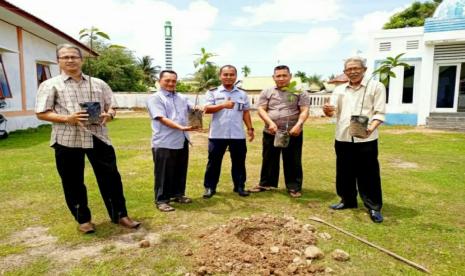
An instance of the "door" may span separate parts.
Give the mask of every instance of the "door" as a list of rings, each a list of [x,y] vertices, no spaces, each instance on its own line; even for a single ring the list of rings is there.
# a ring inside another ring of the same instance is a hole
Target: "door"
[[[458,102],[457,111],[460,112],[465,112],[465,62],[463,63],[461,63],[460,70],[460,75],[458,85]]]
[[[435,100],[434,111],[439,112],[456,112],[457,108],[458,89],[459,87],[458,82],[460,74],[461,64],[459,63],[452,64],[437,64],[435,72]]]

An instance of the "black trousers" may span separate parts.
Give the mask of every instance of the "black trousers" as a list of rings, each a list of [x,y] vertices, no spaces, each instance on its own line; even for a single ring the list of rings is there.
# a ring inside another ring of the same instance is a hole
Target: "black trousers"
[[[280,156],[282,152],[282,155],[285,183],[287,190],[301,191],[302,187],[303,175],[302,165],[301,161],[302,155],[303,133],[298,136],[291,136],[289,144],[287,148],[280,148],[274,147],[274,136],[263,131],[262,164],[259,186],[265,186],[278,187],[280,166]]]
[[[208,161],[204,178],[204,187],[209,188],[215,191],[220,177],[222,161],[226,150],[229,147],[230,156],[232,165],[231,172],[235,191],[240,188],[244,190],[246,178],[246,173],[245,162],[247,149],[246,147],[246,139],[209,139],[208,153]]]
[[[114,149],[112,146],[106,144],[94,136],[93,138],[94,148],[90,149],[74,148],[67,147],[57,144],[53,146],[55,150],[55,156],[57,169],[61,178],[66,202],[69,209],[77,222],[82,223],[91,221],[91,213],[88,207],[87,191],[84,182],[85,157],[86,155],[91,164],[96,177],[99,189],[107,210],[112,222],[118,223],[119,218],[127,216],[127,213],[121,178],[117,168],[116,157]]]
[[[171,198],[179,197],[185,195],[186,184],[189,152],[187,139],[186,138],[182,149],[152,148],[152,152],[154,164],[154,186],[155,202],[156,204],[169,202]]]
[[[369,209],[380,211],[382,206],[382,195],[380,173],[378,158],[378,142],[375,140],[370,142],[356,143],[335,141],[336,161],[336,186],[337,194],[341,197],[341,201],[350,205],[355,205],[357,201],[357,188],[364,205]]]

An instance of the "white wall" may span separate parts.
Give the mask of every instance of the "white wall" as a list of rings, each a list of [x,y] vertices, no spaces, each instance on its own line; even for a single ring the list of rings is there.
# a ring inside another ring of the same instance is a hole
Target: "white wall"
[[[404,53],[401,59],[404,62],[415,67],[413,100],[413,104],[402,104],[404,72],[404,67],[397,67],[392,71],[396,74],[396,78],[391,78],[389,85],[389,101],[387,105],[387,113],[417,114],[420,118],[420,109],[424,109],[424,104],[427,104],[424,98],[429,98],[431,93],[431,88],[426,89],[424,81],[425,77],[423,73],[426,68],[424,59],[426,48],[423,37],[423,27],[417,27],[411,28],[388,30],[381,31],[374,36],[370,49],[368,66],[372,67],[370,71],[374,69],[375,62],[384,60],[388,57],[394,57],[402,53]],[[407,41],[413,41],[418,39],[418,49],[407,49]],[[383,42],[391,42],[391,49],[388,51],[380,51],[380,44]],[[429,111],[429,104],[427,108]]]
[[[27,32],[23,32],[24,61],[26,85],[26,105],[28,110],[34,109],[36,96],[38,87],[37,78],[37,69],[36,64],[40,61],[47,64],[49,65],[52,77],[57,75],[59,72],[57,64],[52,64],[51,62],[56,62],[56,45]]]

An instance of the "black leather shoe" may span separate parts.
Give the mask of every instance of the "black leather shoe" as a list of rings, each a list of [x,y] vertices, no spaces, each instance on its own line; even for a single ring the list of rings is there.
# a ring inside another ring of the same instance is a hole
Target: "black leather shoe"
[[[383,221],[383,217],[380,211],[373,210],[369,210],[369,214],[372,221],[376,223],[381,223]]]
[[[250,193],[246,191],[242,188],[238,188],[237,191],[238,195],[244,197],[245,197],[250,195]]]
[[[205,191],[203,195],[203,198],[207,199],[212,197],[216,192],[217,191],[215,191],[210,188],[205,188]]]
[[[338,203],[330,205],[330,208],[334,210],[340,210],[352,208],[356,208],[358,207],[357,204],[346,204],[342,202]]]

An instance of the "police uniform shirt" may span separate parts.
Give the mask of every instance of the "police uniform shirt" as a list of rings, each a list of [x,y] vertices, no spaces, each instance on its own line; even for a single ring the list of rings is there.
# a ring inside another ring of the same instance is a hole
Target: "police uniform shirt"
[[[235,87],[230,91],[226,90],[223,86],[219,86],[206,92],[206,105],[216,105],[224,103],[226,101],[230,100],[234,102],[234,107],[230,109],[225,108],[212,114],[212,120],[210,126],[209,139],[244,139],[246,138],[243,126],[243,111],[249,110],[250,106],[248,97],[245,91]]]

